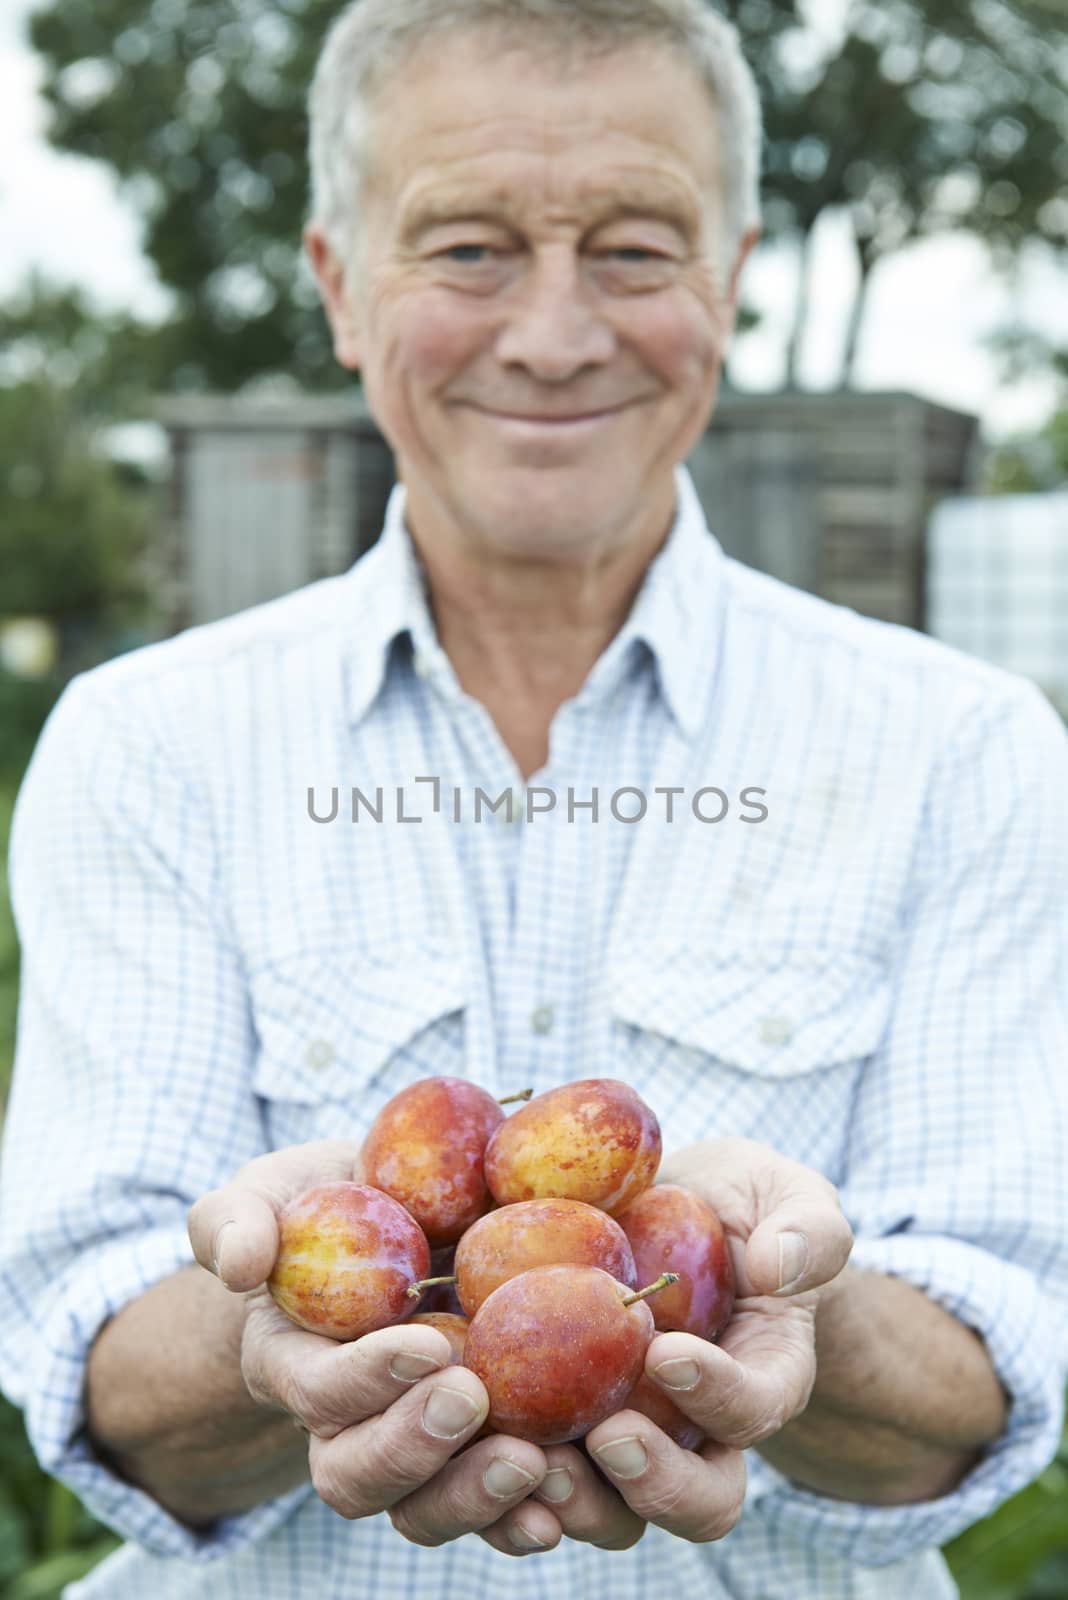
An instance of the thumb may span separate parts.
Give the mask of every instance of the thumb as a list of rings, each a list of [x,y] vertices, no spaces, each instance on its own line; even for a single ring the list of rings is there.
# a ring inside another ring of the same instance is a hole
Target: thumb
[[[853,1245],[853,1231],[836,1203],[815,1195],[810,1198],[795,1197],[784,1203],[763,1219],[747,1241],[743,1259],[752,1294],[787,1295],[819,1287],[834,1278],[845,1266]]]
[[[276,1209],[266,1197],[253,1189],[232,1184],[198,1200],[189,1213],[188,1230],[196,1259],[216,1275],[226,1287],[236,1292],[247,1292],[264,1283],[273,1269],[279,1246],[279,1224]]]
[[[265,1282],[274,1267],[279,1245],[279,1219],[286,1205],[315,1185],[337,1181],[362,1181],[361,1147],[350,1141],[317,1141],[260,1156],[247,1163],[228,1184],[199,1198],[191,1208],[186,1224],[196,1260],[235,1292],[249,1292]]]

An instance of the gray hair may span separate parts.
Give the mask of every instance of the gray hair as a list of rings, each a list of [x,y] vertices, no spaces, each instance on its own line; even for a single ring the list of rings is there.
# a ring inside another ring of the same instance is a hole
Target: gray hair
[[[311,196],[309,220],[321,227],[334,252],[345,265],[345,278],[350,287],[359,282],[363,240],[359,226],[360,190],[368,169],[370,109],[375,94],[431,34],[469,34],[483,28],[494,42],[532,47],[539,42],[567,60],[640,40],[670,45],[693,65],[705,85],[718,118],[723,233],[719,265],[722,276],[729,271],[745,233],[760,220],[759,183],[762,142],[762,119],[757,88],[733,26],[701,0],[352,0],[330,27],[318,60],[308,99]]]

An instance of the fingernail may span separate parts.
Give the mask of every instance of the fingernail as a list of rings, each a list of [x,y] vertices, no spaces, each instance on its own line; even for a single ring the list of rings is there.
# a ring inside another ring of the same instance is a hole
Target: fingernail
[[[570,1497],[573,1491],[573,1482],[570,1472],[563,1467],[549,1470],[539,1486],[538,1492],[541,1497],[553,1503],[562,1503]]]
[[[390,1374],[399,1381],[413,1382],[436,1370],[440,1370],[442,1363],[436,1359],[420,1354],[400,1352],[391,1360],[389,1368]]]
[[[648,1463],[646,1452],[641,1440],[634,1436],[630,1436],[614,1441],[595,1450],[594,1455],[613,1475],[625,1479],[633,1479],[645,1472]]]
[[[778,1235],[779,1271],[779,1287],[776,1293],[784,1293],[791,1289],[804,1273],[808,1257],[808,1244],[804,1235],[796,1232],[783,1232]]]
[[[438,1386],[429,1395],[423,1410],[423,1424],[429,1434],[440,1439],[453,1439],[467,1429],[478,1415],[478,1407],[466,1394],[448,1387]]]
[[[517,1549],[523,1551],[533,1551],[547,1548],[545,1542],[530,1534],[524,1528],[516,1526],[510,1529],[508,1534],[509,1542]]]
[[[692,1360],[683,1358],[666,1361],[653,1369],[653,1376],[667,1387],[677,1390],[691,1390],[696,1387],[700,1377],[698,1365]]]
[[[232,1220],[228,1220],[221,1225],[215,1237],[213,1260],[213,1270],[216,1276],[225,1284],[227,1280],[221,1266],[221,1248],[224,1237],[228,1229],[234,1228],[237,1224]]]
[[[516,1464],[504,1459],[496,1459],[487,1469],[483,1475],[483,1485],[490,1495],[497,1498],[510,1498],[534,1484],[534,1477]]]

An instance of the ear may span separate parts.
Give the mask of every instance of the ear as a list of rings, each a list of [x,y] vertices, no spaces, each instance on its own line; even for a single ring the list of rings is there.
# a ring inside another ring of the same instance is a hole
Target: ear
[[[334,338],[334,352],[339,364],[350,370],[359,370],[363,357],[362,322],[359,305],[344,283],[344,267],[318,224],[308,223],[303,230],[303,241]]]

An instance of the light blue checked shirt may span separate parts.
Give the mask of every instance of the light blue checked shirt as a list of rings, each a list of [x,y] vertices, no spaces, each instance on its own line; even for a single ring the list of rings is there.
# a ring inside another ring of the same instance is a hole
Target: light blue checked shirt
[[[549,765],[532,779],[534,813],[473,815],[474,794],[527,788],[482,705],[464,695],[435,636],[396,488],[382,541],[346,575],[97,667],[69,686],[42,736],[16,805],[10,867],[24,965],[15,1080],[6,1123],[0,1252],[0,1368],[43,1463],[130,1541],[68,1595],[126,1600],[488,1600],[505,1584],[512,1600],[932,1600],[957,1593],[936,1546],[991,1510],[1049,1463],[1061,1432],[1068,1280],[1065,1060],[1068,1055],[1068,738],[1036,688],[917,634],[839,609],[735,564],[710,536],[688,472],[677,469],[677,518],[624,627],[553,722]],[[471,1536],[433,1551],[406,1543],[383,1517],[347,1523],[304,1487],[196,1536],[96,1461],[86,1439],[81,1396],[87,1350],[106,1317],[190,1260],[187,1207],[258,1153],[314,1138],[360,1137],[387,1097],[422,1075],[466,1074],[496,1093],[604,1074],[631,1082],[659,1114],[667,1150],[726,1132],[757,1138],[829,1176],[856,1233],[855,1263],[906,1278],[981,1332],[1012,1401],[1010,1429],[954,1494],[927,1504],[873,1509],[796,1489],[751,1451],[744,1518],[723,1542],[695,1547],[652,1528],[633,1550],[610,1554],[576,1543],[515,1563]]]

